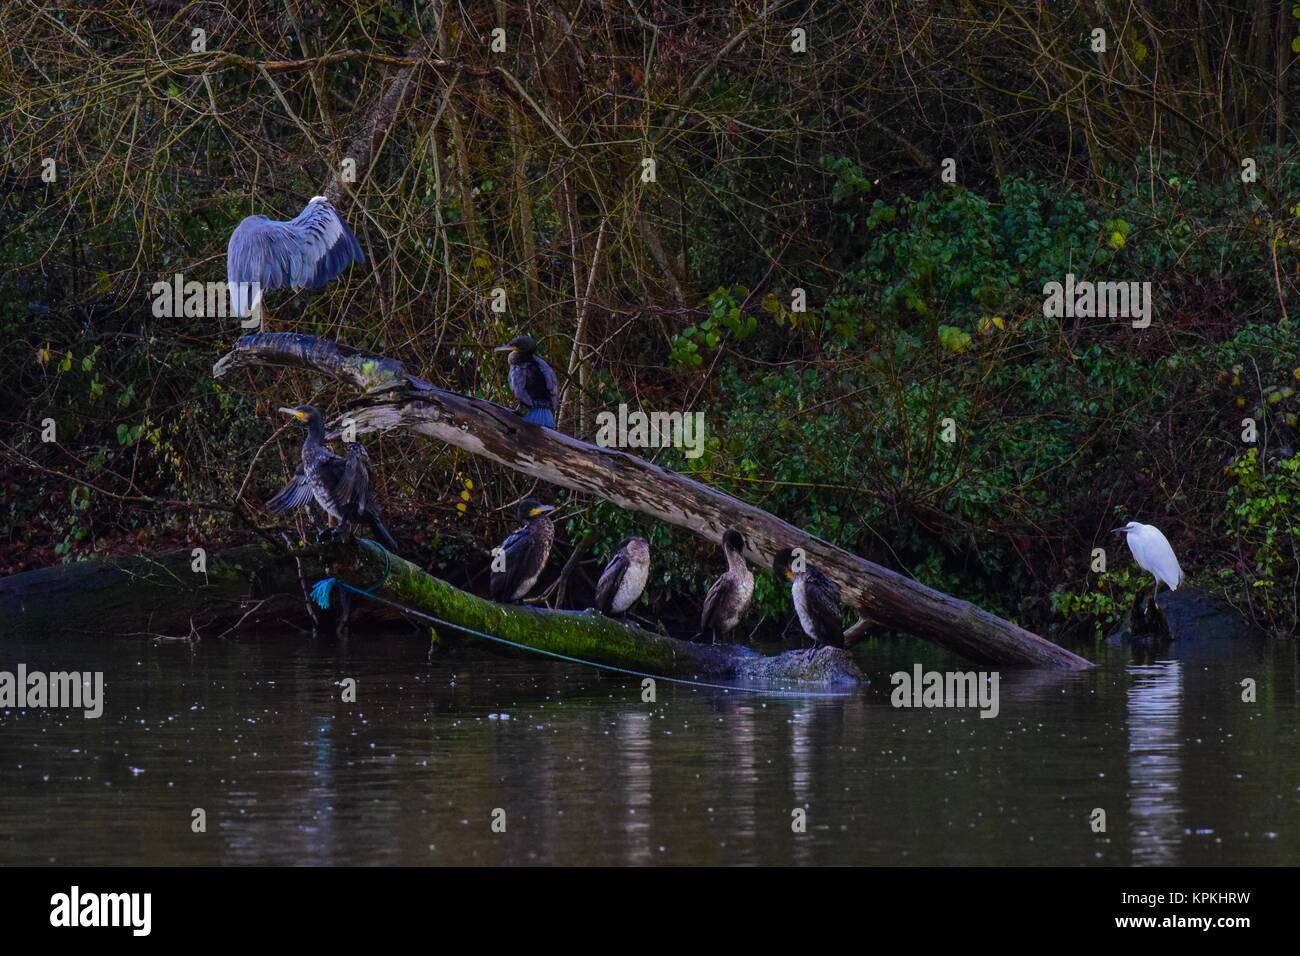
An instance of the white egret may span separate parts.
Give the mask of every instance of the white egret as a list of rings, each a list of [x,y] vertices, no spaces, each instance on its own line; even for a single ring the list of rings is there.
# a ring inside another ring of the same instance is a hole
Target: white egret
[[[1152,599],[1153,603],[1161,582],[1165,583],[1172,590],[1176,590],[1182,579],[1183,573],[1169,541],[1159,529],[1152,525],[1132,521],[1112,531],[1124,533],[1130,550],[1140,567],[1152,574],[1156,581]]]

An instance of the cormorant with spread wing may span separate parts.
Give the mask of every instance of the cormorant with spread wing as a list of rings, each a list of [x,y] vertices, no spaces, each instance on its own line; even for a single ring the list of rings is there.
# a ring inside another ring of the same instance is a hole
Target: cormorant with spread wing
[[[753,576],[743,555],[746,543],[742,535],[734,529],[727,529],[722,538],[721,546],[729,569],[715,581],[705,598],[701,618],[701,634],[712,637],[713,644],[736,627],[752,602],[754,586]]]
[[[266,504],[269,511],[278,515],[308,506],[313,500],[325,514],[329,524],[366,524],[385,548],[396,553],[398,545],[382,522],[379,507],[370,488],[370,462],[364,447],[358,443],[345,443],[346,457],[341,457],[325,447],[325,425],[320,412],[311,404],[295,407],[281,407],[280,411],[306,426],[307,433],[302,446],[301,461],[292,480]]]
[[[802,629],[816,644],[846,647],[845,633],[842,622],[842,600],[839,588],[826,574],[811,564],[802,556],[796,562],[794,549],[784,548],[774,557],[773,568],[777,577],[791,582],[793,603]]]
[[[604,615],[622,615],[633,605],[643,592],[649,576],[650,558],[650,549],[647,541],[639,537],[632,537],[621,542],[602,573],[597,586],[593,608]]]
[[[490,581],[490,593],[493,600],[507,602],[519,601],[533,588],[546,565],[555,536],[554,524],[547,514],[555,509],[534,499],[526,498],[518,505],[518,517],[524,523],[509,535],[493,555],[493,569]]]
[[[547,362],[536,353],[537,343],[530,335],[519,335],[508,344],[497,347],[494,352],[509,352],[509,369],[508,378],[510,389],[523,408],[522,417],[526,421],[551,428],[557,427],[553,412],[558,399],[558,385],[556,375]]]

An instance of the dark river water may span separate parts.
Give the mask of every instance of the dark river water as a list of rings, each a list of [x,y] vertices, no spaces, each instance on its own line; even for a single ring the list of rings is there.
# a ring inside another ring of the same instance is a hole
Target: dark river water
[[[957,662],[919,643],[881,640],[858,649],[872,686],[842,697],[780,696],[659,683],[656,703],[643,703],[640,681],[535,657],[508,656],[467,643],[430,657],[420,636],[354,634],[348,642],[277,633],[190,645],[61,637],[0,647],[0,669],[103,670],[105,706],[100,720],[52,709],[0,710],[0,864],[715,864],[719,863],[932,864],[1292,864],[1300,859],[1300,757],[1296,643],[1260,641],[1180,647],[1144,663],[1123,647],[1089,650],[1100,667],[1074,675],[1002,671],[998,716],[982,720],[976,710],[893,708],[888,674],[920,662],[928,668],[954,668]],[[1106,812],[1106,832],[1093,833],[1089,817],[1097,807]],[[1257,702],[1241,701],[1243,678],[1257,682]],[[357,703],[342,701],[347,678],[356,680]],[[204,810],[207,832],[192,832],[195,808]],[[798,808],[804,810],[805,833],[792,828]]]

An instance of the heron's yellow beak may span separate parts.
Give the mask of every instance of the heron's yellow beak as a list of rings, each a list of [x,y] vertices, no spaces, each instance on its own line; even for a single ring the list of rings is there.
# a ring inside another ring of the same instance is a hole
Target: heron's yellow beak
[[[294,408],[286,407],[280,407],[278,410],[282,413],[292,417],[301,422],[304,422],[308,419],[306,413]]]

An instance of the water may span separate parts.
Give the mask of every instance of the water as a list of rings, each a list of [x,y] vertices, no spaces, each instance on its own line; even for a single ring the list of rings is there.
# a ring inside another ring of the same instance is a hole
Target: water
[[[945,655],[916,642],[871,642],[859,656],[874,685],[843,699],[771,697],[659,683],[657,704],[642,704],[640,682],[534,657],[508,656],[471,643],[429,659],[419,636],[356,634],[347,643],[280,633],[190,645],[67,637],[0,646],[0,669],[104,670],[106,705],[101,720],[55,710],[0,711],[0,864],[607,864],[828,863],[905,864],[1293,864],[1300,856],[1300,733],[1297,729],[1297,646],[1294,642],[1219,643],[1142,662],[1121,647],[1098,650],[1099,668],[1081,675],[1003,671],[998,717],[982,720],[975,710],[903,710],[890,707],[888,674],[920,660],[930,669],[956,666]],[[1240,680],[1257,680],[1258,703],[1241,703]],[[1107,812],[1107,832],[1092,833],[1088,817],[1095,807]],[[358,704],[342,703],[343,679],[357,680]],[[806,808],[807,833],[792,833],[792,810]],[[193,808],[206,811],[207,833],[191,832]],[[491,831],[495,809],[505,810],[506,833]]]

